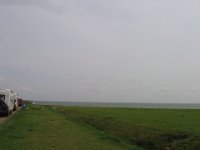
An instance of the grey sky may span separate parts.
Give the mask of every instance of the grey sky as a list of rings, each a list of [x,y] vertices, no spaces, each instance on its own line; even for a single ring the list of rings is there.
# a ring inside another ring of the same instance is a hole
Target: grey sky
[[[200,2],[197,0],[170,0],[166,1],[150,0],[43,0],[0,0],[0,87],[5,88],[13,88],[19,92],[25,99],[50,100],[121,102],[200,102],[200,18]]]

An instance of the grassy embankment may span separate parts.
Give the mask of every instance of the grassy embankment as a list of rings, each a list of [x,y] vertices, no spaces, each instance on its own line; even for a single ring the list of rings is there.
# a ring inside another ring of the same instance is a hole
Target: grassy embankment
[[[69,118],[73,121],[84,125],[88,125],[96,129],[105,133],[120,143],[126,143],[132,145],[137,145],[142,147],[146,149],[150,149],[154,150],[158,149],[162,150],[166,149],[179,150],[200,150],[200,110],[160,109],[138,109],[116,108],[95,108],[73,107],[57,107],[59,106],[53,108],[54,111],[62,113],[65,117]]]
[[[135,109],[113,108],[98,108],[76,107],[46,106],[42,106],[34,105],[19,113],[4,125],[0,127],[0,142],[1,150],[8,149],[41,149],[60,149],[77,150],[82,149],[86,150],[125,149],[143,149],[141,148],[154,150],[158,149],[162,150],[166,149],[183,150],[200,150],[200,110],[182,110],[160,109]]]
[[[115,141],[111,138],[107,137],[105,133],[100,132],[97,130],[87,126],[83,126],[74,122],[70,120],[65,116],[57,112],[53,111],[50,107],[34,105],[29,105],[26,110],[22,110],[13,116],[6,122],[0,126],[0,150],[127,150],[131,150],[132,146],[120,143]],[[138,149],[136,146],[134,149]]]

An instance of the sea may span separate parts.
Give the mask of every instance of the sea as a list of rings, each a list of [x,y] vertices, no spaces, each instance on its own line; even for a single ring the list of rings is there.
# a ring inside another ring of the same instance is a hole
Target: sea
[[[126,108],[157,108],[174,109],[200,109],[200,103],[119,103],[101,102],[81,102],[63,101],[33,101],[33,104],[44,105],[53,105],[70,106],[75,106],[92,107],[109,107]]]

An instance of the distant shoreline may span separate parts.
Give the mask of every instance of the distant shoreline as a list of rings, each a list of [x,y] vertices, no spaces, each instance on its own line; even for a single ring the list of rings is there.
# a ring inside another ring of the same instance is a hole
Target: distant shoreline
[[[100,102],[81,102],[63,101],[31,101],[35,104],[44,105],[53,105],[70,106],[76,106],[93,107],[110,107],[127,108],[155,108],[178,109],[200,109],[200,103],[127,103],[122,103]]]

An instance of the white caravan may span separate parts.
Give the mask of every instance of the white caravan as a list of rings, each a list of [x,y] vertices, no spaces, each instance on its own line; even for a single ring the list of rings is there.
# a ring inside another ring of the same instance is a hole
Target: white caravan
[[[2,113],[7,115],[11,114],[14,108],[15,104],[15,99],[14,92],[12,90],[8,89],[0,89],[0,111],[1,115]]]
[[[14,92],[14,112],[18,107],[18,100],[19,96],[17,92]]]

